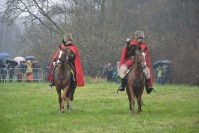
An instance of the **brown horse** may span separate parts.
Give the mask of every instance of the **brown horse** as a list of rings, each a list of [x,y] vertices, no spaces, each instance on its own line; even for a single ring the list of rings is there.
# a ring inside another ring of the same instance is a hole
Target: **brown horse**
[[[54,81],[56,88],[58,96],[58,99],[60,107],[60,112],[63,113],[64,113],[64,104],[67,99],[67,111],[71,111],[72,107],[73,96],[75,91],[75,88],[72,88],[70,83],[71,79],[71,74],[69,66],[69,63],[66,52],[67,49],[65,48],[61,48],[61,46],[60,45],[60,50],[58,58],[58,62],[59,62],[54,74]],[[61,96],[61,90],[63,90],[63,94]]]
[[[142,110],[142,108],[141,108],[143,103],[141,97],[144,89],[145,77],[143,70],[143,69],[145,65],[145,57],[144,52],[137,50],[134,59],[134,63],[130,69],[127,75],[126,90],[128,97],[130,110],[132,113],[136,113],[134,111],[135,99],[137,100],[138,108],[138,112],[139,114]]]

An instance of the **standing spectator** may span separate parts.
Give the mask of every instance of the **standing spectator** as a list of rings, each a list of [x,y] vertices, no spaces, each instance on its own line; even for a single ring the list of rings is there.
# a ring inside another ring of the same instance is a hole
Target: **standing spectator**
[[[159,66],[157,69],[158,83],[159,84],[163,84],[163,70],[162,66]]]
[[[0,82],[3,80],[1,80],[3,75],[2,74],[4,66],[5,66],[3,61],[4,60],[0,59]]]
[[[40,66],[37,61],[34,61],[32,65],[33,75],[34,82],[39,82],[39,70]]]
[[[25,61],[21,61],[20,64],[20,66],[19,66],[22,79],[22,80],[26,79],[26,71],[27,67],[25,63]]]
[[[17,82],[21,82],[22,76],[20,70],[20,63],[19,66],[18,64],[16,68],[15,68],[17,75]]]
[[[3,69],[4,68],[0,67],[0,82],[2,82],[2,73]]]
[[[33,80],[32,71],[32,64],[30,60],[28,60],[27,63],[27,81],[29,82]]]
[[[110,63],[108,63],[107,68],[107,81],[110,82],[112,81],[113,68]]]
[[[120,62],[118,60],[114,68],[113,73],[113,78],[112,76],[113,81],[117,82],[115,83],[120,83],[118,73],[119,66]]]
[[[5,83],[6,82],[7,70],[5,65],[3,65],[2,68],[1,72],[2,76],[2,81],[0,82]]]
[[[108,69],[107,71],[108,68],[106,63],[102,68],[103,68],[103,72],[104,78],[107,78],[107,73]]]
[[[9,78],[9,82],[13,82],[14,72],[14,66],[9,63],[8,62],[7,71],[8,69]]]

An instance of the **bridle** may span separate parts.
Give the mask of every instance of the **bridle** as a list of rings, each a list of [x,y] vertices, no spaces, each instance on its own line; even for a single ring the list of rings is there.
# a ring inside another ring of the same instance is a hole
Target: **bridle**
[[[61,67],[65,67],[66,65],[67,63],[68,65],[68,57],[66,53],[66,52],[65,48],[64,50],[60,50],[58,58],[58,62],[60,62],[61,66]]]
[[[142,51],[139,50],[136,52],[136,56],[135,54],[138,66],[142,68],[142,70],[146,67],[146,63],[145,52],[141,50]],[[140,56],[139,54],[142,54],[143,58],[141,60],[139,56]],[[141,52],[142,53],[140,53],[140,52]]]

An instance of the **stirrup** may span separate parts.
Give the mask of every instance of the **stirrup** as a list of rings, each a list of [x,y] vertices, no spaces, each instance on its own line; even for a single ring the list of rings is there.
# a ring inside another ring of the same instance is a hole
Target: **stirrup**
[[[56,85],[53,83],[55,82],[51,82],[49,86],[52,88],[52,86]]]
[[[153,91],[156,92],[152,87],[150,87],[146,89],[147,94],[149,94]]]
[[[125,89],[125,87],[120,86],[117,91],[118,94],[118,91],[124,91]]]

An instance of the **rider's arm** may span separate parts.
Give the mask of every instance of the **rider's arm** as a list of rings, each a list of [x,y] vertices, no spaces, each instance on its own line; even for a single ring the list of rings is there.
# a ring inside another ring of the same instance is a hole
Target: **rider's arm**
[[[74,60],[76,55],[75,54],[71,49],[67,49],[67,53],[69,61],[73,61]]]
[[[133,57],[134,55],[135,57],[135,54],[137,47],[136,45],[131,45],[127,46],[128,51],[126,55],[126,59],[129,59]]]

